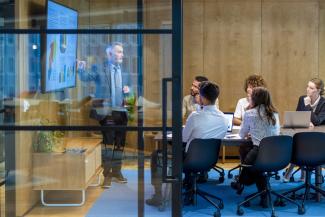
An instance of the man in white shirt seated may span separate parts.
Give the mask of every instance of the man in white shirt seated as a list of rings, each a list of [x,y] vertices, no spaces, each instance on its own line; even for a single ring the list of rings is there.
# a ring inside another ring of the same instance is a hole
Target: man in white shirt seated
[[[191,113],[186,122],[186,124],[183,130],[182,138],[184,143],[186,143],[185,151],[185,155],[189,148],[190,143],[193,139],[197,138],[204,139],[209,139],[211,138],[220,139],[224,138],[227,132],[228,123],[227,119],[223,113],[215,106],[215,101],[219,95],[219,87],[215,84],[211,82],[206,81],[201,83],[200,90],[200,97],[201,105],[203,105],[203,109],[200,111],[195,111]],[[185,178],[184,182],[187,189],[191,189],[193,184],[188,181],[192,179],[190,179],[189,174],[185,174]],[[191,204],[193,200],[193,195],[186,195],[185,200],[185,204]]]
[[[193,81],[190,90],[190,94],[183,97],[183,106],[182,110],[183,120],[186,120],[190,114],[194,111],[198,111],[201,110],[201,107],[199,90],[201,82],[208,81],[208,78],[204,76],[196,76]],[[208,177],[207,171],[199,175],[197,182],[199,183],[203,183],[207,181]],[[215,105],[216,105],[219,110],[219,108],[218,97],[215,101]]]
[[[195,111],[191,113],[186,122],[186,124],[183,130],[182,140],[186,144],[185,155],[190,143],[194,138],[208,139],[212,138],[221,139],[226,135],[227,130],[228,122],[225,116],[221,111],[216,108],[215,102],[219,94],[219,87],[215,84],[208,81],[203,81],[200,86],[200,101],[203,109],[199,111]],[[157,167],[158,151],[154,151],[152,155],[151,168],[152,184],[155,189],[155,193],[151,199],[146,200],[146,204],[154,206],[158,206],[162,203],[161,186],[161,176]],[[186,174],[187,188],[191,188],[192,184],[188,182],[188,174]],[[192,195],[189,195],[187,201],[190,203],[192,200]]]
[[[200,97],[201,105],[203,105],[203,109],[199,111],[193,111],[189,116],[183,129],[183,141],[186,145],[185,152],[187,152],[189,144],[193,139],[198,138],[204,139],[215,138],[221,139],[226,135],[228,123],[226,118],[224,114],[216,108],[215,102],[219,94],[219,87],[215,84],[209,81],[205,81],[201,83],[200,90]]]

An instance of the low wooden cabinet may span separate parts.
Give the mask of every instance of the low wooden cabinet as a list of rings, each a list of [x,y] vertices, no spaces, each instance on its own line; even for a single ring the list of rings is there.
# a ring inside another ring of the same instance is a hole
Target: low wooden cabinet
[[[41,190],[41,200],[44,206],[80,206],[84,204],[85,200],[85,191],[97,175],[99,184],[99,178],[101,170],[101,139],[95,138],[69,138],[65,140],[66,148],[82,148],[86,150],[82,153],[33,153],[33,175],[34,179],[33,184],[33,190]],[[83,195],[81,203],[75,204],[49,204],[44,201],[44,190],[81,190]]]

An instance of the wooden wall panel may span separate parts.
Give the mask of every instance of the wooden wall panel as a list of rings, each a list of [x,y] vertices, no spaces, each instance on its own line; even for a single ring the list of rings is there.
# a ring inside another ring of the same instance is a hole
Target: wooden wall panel
[[[172,0],[144,0],[143,2],[144,6],[143,17],[144,24],[144,28],[149,29],[159,29],[164,28],[165,23],[166,24],[170,24],[171,26],[172,18]]]
[[[153,35],[143,35],[143,93],[144,101],[143,99],[144,123],[146,126],[161,125],[162,82],[162,79],[168,77],[172,77],[172,58],[171,60],[172,52],[171,48],[172,46],[172,39],[171,35],[163,34],[157,34]],[[154,29],[172,29],[171,14],[171,0],[146,0],[144,3],[144,27]],[[171,105],[171,101],[167,104]]]
[[[204,1],[186,0],[184,3],[184,10],[183,21],[184,25],[183,30],[184,31],[183,36],[183,94],[188,95],[194,77],[197,75],[205,74],[203,70],[203,61],[204,57],[203,53],[204,37],[203,39],[204,31]]]
[[[323,0],[319,3],[319,44],[319,48],[318,50],[319,54],[318,58],[319,64],[319,70],[318,75],[321,79],[325,80],[325,39],[325,1]]]
[[[246,95],[242,89],[244,80],[247,76],[254,73],[263,75],[267,82],[275,104],[282,115],[285,110],[294,110],[299,96],[304,94],[307,81],[313,77],[325,78],[325,65],[322,60],[325,56],[325,0],[214,0],[197,1],[189,0],[184,0],[184,56],[183,87],[184,95],[188,94],[188,90],[195,75],[202,74],[219,84],[221,88],[220,106],[223,111],[233,111],[236,105],[237,100]]]
[[[261,38],[261,2],[254,0],[241,1],[239,0],[229,0],[227,1],[205,1],[204,10],[204,27],[203,36],[204,42],[203,46],[204,50],[203,53],[204,62],[203,69],[204,73],[209,79],[214,81],[219,84],[221,89],[220,102],[220,108],[225,111],[234,111],[238,99],[245,96],[243,89],[243,84],[244,78],[253,73],[260,74],[260,64],[261,48],[260,44]]]
[[[137,6],[136,1],[132,0],[115,1],[99,0],[87,0],[90,2],[89,6],[90,24],[91,25],[97,28],[100,27],[105,27],[116,24],[123,24],[136,23],[136,12]],[[86,13],[85,15],[86,19],[88,16]],[[73,0],[71,1],[78,2]]]
[[[143,65],[144,63],[143,72],[143,96],[146,101],[150,102],[161,103],[161,81],[162,77],[160,73],[159,65],[159,35],[155,36],[144,36],[144,52],[143,54],[144,58]],[[150,112],[148,112],[148,109],[144,108],[144,125],[150,125],[158,122],[159,124],[161,115],[158,115],[150,118]],[[153,119],[153,121],[149,121],[149,119]],[[170,76],[165,76],[168,77]],[[158,112],[160,111],[155,111]]]
[[[262,6],[262,75],[266,80],[273,97],[274,103],[281,113],[286,110],[295,110],[299,96],[305,93],[305,88],[306,84],[309,79],[318,75],[318,3],[313,1],[292,1],[288,2],[272,1],[265,1]]]

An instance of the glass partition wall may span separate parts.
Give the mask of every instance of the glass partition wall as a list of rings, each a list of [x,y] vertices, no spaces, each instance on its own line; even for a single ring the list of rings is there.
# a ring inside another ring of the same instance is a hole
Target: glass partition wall
[[[6,1],[0,4],[0,11],[6,10],[3,21],[0,25],[0,131],[0,166],[3,183],[1,187],[1,216],[28,216],[43,215],[52,216],[181,216],[181,161],[181,144],[180,140],[181,118],[181,68],[182,64],[181,49],[181,37],[182,1],[140,0],[107,1],[101,0],[73,0],[39,1]],[[158,208],[146,205],[145,200],[150,199],[154,191],[151,182],[151,154],[164,146],[166,131],[174,131],[173,144],[171,150],[172,156],[168,161],[168,167],[162,162],[158,178],[164,181],[162,188],[164,204]]]

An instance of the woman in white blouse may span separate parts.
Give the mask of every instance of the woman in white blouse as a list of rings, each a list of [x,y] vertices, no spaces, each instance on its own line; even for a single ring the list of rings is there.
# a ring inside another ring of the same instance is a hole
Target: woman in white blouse
[[[251,139],[252,143],[248,145],[240,146],[239,152],[243,163],[246,164],[254,164],[258,153],[260,141],[265,137],[279,135],[280,131],[279,118],[276,108],[272,105],[271,97],[267,89],[263,87],[257,87],[253,89],[249,102],[250,109],[246,111],[241,127],[240,133],[239,133],[242,138],[246,138]],[[262,173],[254,171],[248,170],[245,168],[243,168],[240,174],[238,181],[231,183],[231,186],[236,189],[239,194],[242,192],[244,185],[250,185],[256,183],[259,192],[266,188],[266,180]],[[266,195],[262,195],[260,205],[264,207],[267,207]]]
[[[253,88],[256,87],[266,87],[266,83],[262,76],[258,75],[250,75],[245,81],[244,87],[245,93],[246,91],[247,96],[238,100],[235,111],[234,116],[234,124],[240,126],[243,119],[245,111],[248,109],[249,103],[249,99],[252,93]]]

